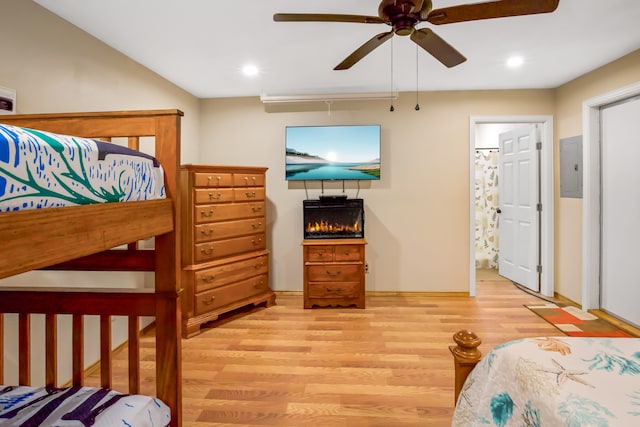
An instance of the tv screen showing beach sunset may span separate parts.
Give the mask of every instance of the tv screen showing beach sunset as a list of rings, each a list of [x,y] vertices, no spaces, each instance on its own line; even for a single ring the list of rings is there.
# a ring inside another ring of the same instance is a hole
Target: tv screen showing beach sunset
[[[342,126],[286,126],[286,180],[380,180],[380,125],[344,125]]]

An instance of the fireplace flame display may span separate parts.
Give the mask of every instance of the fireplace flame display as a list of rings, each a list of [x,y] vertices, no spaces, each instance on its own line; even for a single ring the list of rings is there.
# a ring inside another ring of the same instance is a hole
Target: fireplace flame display
[[[337,233],[341,234],[346,233],[350,233],[354,234],[362,232],[362,228],[358,220],[352,225],[336,223],[330,223],[327,221],[321,221],[319,222],[308,222],[305,230],[308,234],[319,233]]]
[[[349,199],[345,198],[333,198],[317,200],[305,200],[303,203],[303,213],[304,239],[355,238],[364,238],[364,208],[362,199]]]

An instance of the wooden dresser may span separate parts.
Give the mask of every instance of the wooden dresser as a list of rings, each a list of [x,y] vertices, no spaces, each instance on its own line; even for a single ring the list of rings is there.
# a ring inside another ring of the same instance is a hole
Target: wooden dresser
[[[275,304],[275,295],[269,287],[269,256],[266,239],[265,168],[257,167],[194,165],[188,164],[181,167],[182,219],[182,285],[184,289],[183,300],[183,336],[188,337],[198,334],[203,324],[217,319],[219,315],[250,304],[256,305],[264,303],[267,307]]]
[[[365,308],[365,250],[366,240],[361,238],[353,239],[345,238],[343,239],[306,239],[302,241],[304,266],[304,308],[335,306],[354,306],[358,308]]]

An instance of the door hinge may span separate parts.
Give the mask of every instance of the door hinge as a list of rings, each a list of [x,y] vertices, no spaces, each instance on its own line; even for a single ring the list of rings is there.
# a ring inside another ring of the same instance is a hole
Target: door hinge
[[[542,212],[542,203],[538,203],[536,207],[536,208],[538,212]]]
[[[537,150],[541,150],[542,148],[542,142],[540,141],[539,140],[536,144],[536,148]]]
[[[537,273],[540,273],[541,275],[542,271],[542,267],[541,265],[537,265],[536,269]]]

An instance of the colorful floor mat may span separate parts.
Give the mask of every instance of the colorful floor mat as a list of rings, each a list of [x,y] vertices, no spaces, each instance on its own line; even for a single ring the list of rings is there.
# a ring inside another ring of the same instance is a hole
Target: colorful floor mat
[[[546,303],[539,305],[526,305],[526,307],[545,320],[569,336],[586,337],[632,337],[634,336],[597,317],[576,307],[550,303]]]

